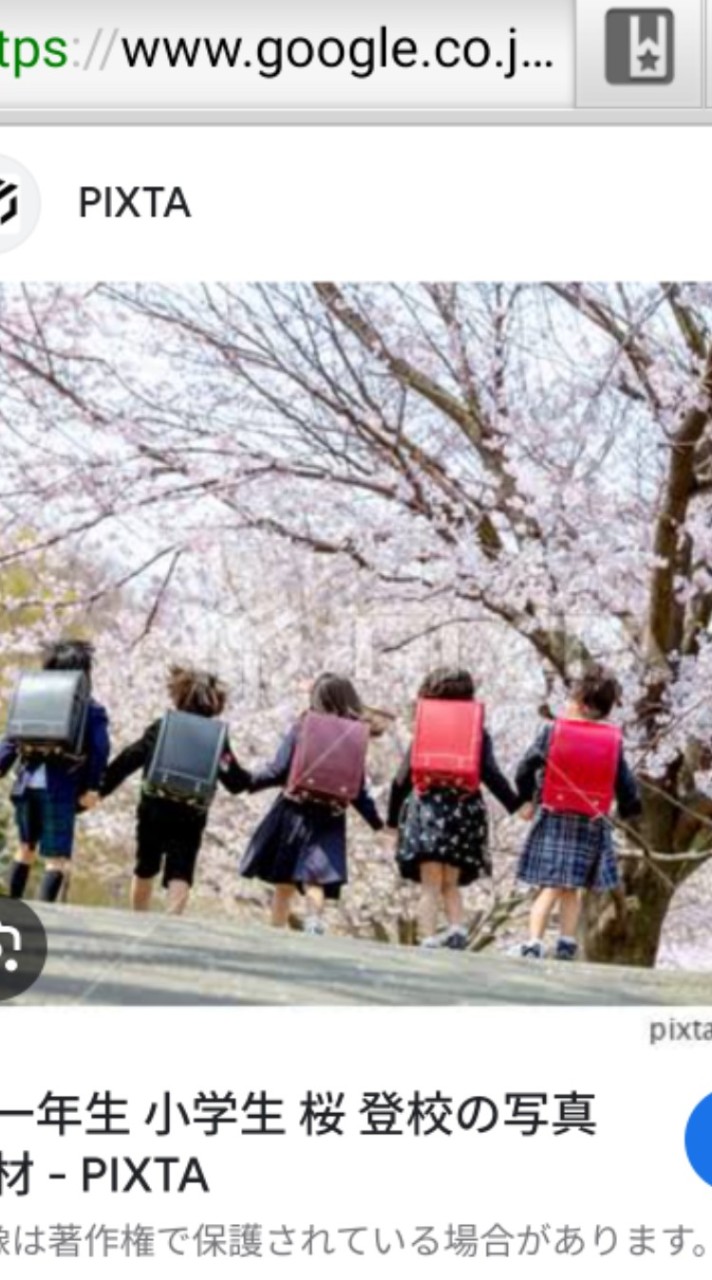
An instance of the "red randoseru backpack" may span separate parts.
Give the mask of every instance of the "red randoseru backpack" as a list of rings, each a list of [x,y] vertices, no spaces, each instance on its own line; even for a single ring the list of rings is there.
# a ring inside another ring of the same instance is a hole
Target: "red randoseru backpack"
[[[331,714],[308,712],[301,721],[285,793],[292,797],[338,803],[345,807],[357,798],[363,784],[369,733],[368,725],[360,720],[348,719]]]
[[[614,800],[616,779],[622,746],[622,732],[617,726],[591,721],[560,718],[554,722],[547,759],[541,803],[543,807],[554,812],[582,814],[589,817],[608,815]]]
[[[484,723],[484,704],[472,700],[462,701],[423,698],[418,702],[414,740],[411,759],[411,770],[415,789],[421,793],[435,786],[448,786],[471,792],[478,790],[481,782],[481,769]]]

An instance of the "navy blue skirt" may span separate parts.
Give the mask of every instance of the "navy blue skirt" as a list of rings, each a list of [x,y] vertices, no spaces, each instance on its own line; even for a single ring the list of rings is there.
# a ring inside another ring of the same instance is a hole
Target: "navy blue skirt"
[[[14,797],[13,801],[20,842],[32,849],[38,849],[42,857],[59,857],[70,858],[73,851],[75,825],[77,814],[77,804],[75,799],[59,799],[50,795],[46,789],[35,789],[27,788],[21,796]]]
[[[348,880],[346,858],[346,815],[323,805],[311,803],[299,803],[281,795],[271,807],[255,831],[240,864],[240,874],[248,878],[256,878],[270,884],[292,884],[301,889],[311,885],[322,885],[328,898],[338,898],[342,887]]]

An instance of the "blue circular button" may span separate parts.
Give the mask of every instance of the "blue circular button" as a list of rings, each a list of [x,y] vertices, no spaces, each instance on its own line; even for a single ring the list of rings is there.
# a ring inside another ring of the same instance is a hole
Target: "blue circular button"
[[[685,1134],[685,1146],[688,1159],[694,1170],[703,1181],[712,1186],[712,1094],[709,1094],[695,1107],[688,1121]]]

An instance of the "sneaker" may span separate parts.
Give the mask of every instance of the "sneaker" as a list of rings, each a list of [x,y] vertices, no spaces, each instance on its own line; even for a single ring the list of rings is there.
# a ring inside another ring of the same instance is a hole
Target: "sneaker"
[[[559,937],[557,941],[554,956],[556,960],[572,961],[576,958],[578,951],[578,944],[574,939],[563,937]]]
[[[513,948],[510,954],[517,958],[536,959],[544,959],[546,956],[546,949],[543,943],[539,940],[531,940],[526,943],[520,944]]]
[[[438,949],[446,945],[445,940],[445,935],[441,933],[427,937],[420,941],[419,945],[421,949]]]
[[[461,951],[466,949],[468,944],[468,939],[467,930],[462,926],[453,926],[446,933],[443,945],[447,948],[457,951]]]
[[[323,920],[317,916],[306,917],[304,924],[304,933],[310,936],[323,936],[326,930]]]

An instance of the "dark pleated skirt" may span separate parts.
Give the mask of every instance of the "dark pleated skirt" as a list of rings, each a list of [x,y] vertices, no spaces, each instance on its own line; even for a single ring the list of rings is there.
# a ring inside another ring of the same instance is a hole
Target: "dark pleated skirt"
[[[328,898],[338,898],[342,887],[348,881],[346,855],[346,815],[323,805],[295,802],[282,795],[274,803],[256,829],[240,863],[240,874],[248,878],[256,878],[270,884],[293,884],[302,890],[309,885],[322,885]]]

